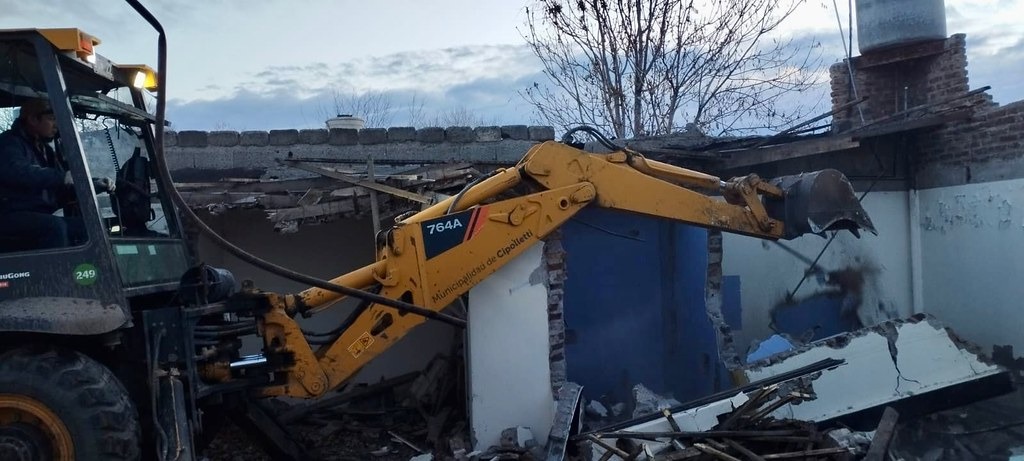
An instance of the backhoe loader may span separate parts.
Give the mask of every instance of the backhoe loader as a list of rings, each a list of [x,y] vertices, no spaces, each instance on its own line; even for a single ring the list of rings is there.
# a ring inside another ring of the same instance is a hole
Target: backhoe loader
[[[51,143],[73,180],[55,217],[82,222],[85,236],[64,247],[35,247],[32,242],[0,236],[0,460],[196,459],[196,439],[206,431],[204,416],[222,408],[236,408],[256,421],[267,420],[250,399],[280,396],[314,399],[340,387],[359,370],[425,320],[434,319],[464,326],[465,322],[444,312],[447,306],[586,207],[606,207],[771,240],[841,229],[874,229],[842,174],[829,170],[767,181],[752,175],[728,180],[647,159],[625,148],[597,155],[554,140],[537,144],[515,165],[482,177],[452,197],[405,217],[377,235],[376,262],[327,282],[268,264],[212,236],[244,259],[313,286],[297,294],[265,292],[245,282],[239,290],[227,271],[197,264],[181,226],[183,218],[196,219],[175,190],[162,156],[166,84],[166,39],[159,22],[135,0],[127,0],[159,33],[158,67],[116,64],[96,53],[101,40],[79,29],[0,30],[0,109],[10,111],[33,99],[47,102],[60,133]],[[359,309],[322,345],[314,346],[296,322],[296,316],[314,316],[346,296],[363,300]],[[83,146],[82,130],[97,130],[135,139],[133,153],[111,151],[109,156],[88,154]],[[243,337],[259,338],[263,350],[256,356],[242,356]],[[114,192],[99,191],[92,177],[117,177]]]

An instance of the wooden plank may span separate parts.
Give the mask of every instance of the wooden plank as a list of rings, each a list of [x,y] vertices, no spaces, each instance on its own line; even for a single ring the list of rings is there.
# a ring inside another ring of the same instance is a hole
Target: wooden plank
[[[825,448],[823,449],[815,449],[796,452],[771,454],[767,454],[762,456],[764,460],[781,459],[803,459],[826,455],[834,455],[848,453],[851,451],[846,448]]]
[[[662,156],[666,158],[713,161],[723,158],[729,158],[729,154],[721,154],[714,152],[696,151],[680,149],[649,147],[635,147],[629,146],[629,148],[637,151],[646,157]]]
[[[881,418],[881,419],[864,460],[867,461],[884,461],[894,434],[899,415],[897,411],[891,407],[886,407]]]
[[[740,461],[739,459],[709,445],[700,443],[695,443],[693,446],[699,450],[707,454],[712,456],[717,459],[725,461]]]
[[[371,212],[371,216],[373,227],[373,236],[377,236],[380,231],[380,216],[379,203],[377,193],[373,188],[369,189],[369,193]],[[372,157],[367,160],[367,176],[370,178],[375,178],[373,161]]]
[[[310,189],[297,201],[297,205],[302,206],[314,205],[320,202],[325,192],[317,189]]]
[[[629,454],[614,446],[609,444],[598,438],[593,435],[586,435],[585,437],[592,442],[600,446],[606,450],[614,453],[618,456],[624,460],[629,458],[631,456]]]
[[[858,70],[892,63],[905,61],[938,54],[946,51],[944,38],[937,40],[885,50],[877,50],[865,55],[854,58],[855,68]]]
[[[956,121],[965,120],[971,117],[973,112],[971,109],[961,109],[938,115],[922,117],[903,121],[893,122],[882,125],[871,127],[867,129],[854,131],[851,134],[852,139],[857,140],[925,128],[939,126]]]
[[[343,181],[351,184],[356,185],[421,203],[428,203],[429,199],[421,195],[393,187],[366,180],[355,178],[328,168],[319,167],[296,161],[284,160],[282,161],[288,165],[300,169]]]
[[[329,202],[308,206],[274,210],[270,212],[270,221],[275,222],[287,221],[350,213],[356,210],[352,201],[339,201]]]
[[[731,439],[724,439],[725,443],[734,450],[739,452],[745,456],[748,460],[753,461],[765,461],[764,458],[750,450],[741,444]]]
[[[856,132],[862,132],[870,127],[882,126],[894,122],[908,120],[911,114],[930,110],[937,107],[957,101],[969,98],[978,94],[983,93],[991,88],[990,86],[985,86],[980,88],[964,93],[940,99],[913,107],[879,118],[859,127],[855,127],[839,134],[846,135]]]
[[[216,182],[190,183],[175,183],[175,187],[183,191],[199,191],[207,189],[225,190],[235,192],[272,192],[305,191],[312,188],[328,188],[336,184],[336,180],[320,177],[291,180],[279,180],[244,183]]]
[[[722,162],[721,169],[728,169],[748,167],[777,161],[810,156],[824,153],[858,148],[861,144],[848,136],[837,137],[829,136],[802,141],[798,141],[790,143],[732,152],[732,158]]]
[[[453,164],[433,164],[423,165],[406,170],[402,170],[397,174],[404,175],[426,175],[427,173],[431,173],[439,171],[445,172],[446,171],[455,171],[469,169],[473,168],[473,164],[469,163],[457,163]]]
[[[770,144],[775,140],[785,136],[799,129],[818,121],[835,115],[851,107],[857,106],[867,100],[868,96],[863,96],[855,100],[843,104],[804,122],[800,123],[781,132],[768,137],[750,146],[751,149]]]

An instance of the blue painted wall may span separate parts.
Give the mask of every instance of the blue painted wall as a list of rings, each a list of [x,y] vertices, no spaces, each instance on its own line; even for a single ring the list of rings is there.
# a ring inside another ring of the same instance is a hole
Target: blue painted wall
[[[856,330],[862,327],[856,313],[856,308],[844,308],[845,295],[838,293],[818,293],[792,304],[781,304],[774,307],[771,313],[772,329],[778,333],[784,333],[801,342],[809,342],[835,335]]]
[[[566,256],[567,279],[565,283],[564,312],[567,329],[566,361],[569,380],[583,385],[588,399],[609,395],[612,402],[627,402],[633,385],[640,382],[653,391],[687,401],[730,387],[727,373],[718,356],[716,334],[706,314],[705,291],[708,258],[706,230],[639,215],[588,207],[561,229]],[[727,276],[723,281],[723,310],[727,321],[739,328],[739,279]]]

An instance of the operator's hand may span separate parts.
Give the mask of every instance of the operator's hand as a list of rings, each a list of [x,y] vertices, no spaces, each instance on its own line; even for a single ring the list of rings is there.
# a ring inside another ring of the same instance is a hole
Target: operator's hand
[[[63,182],[65,186],[72,186],[74,183],[71,172],[68,170],[65,174],[64,178],[64,182]]]
[[[114,193],[116,188],[116,183],[110,178],[105,177],[101,178],[93,178],[93,185],[96,190],[106,192],[110,194]]]

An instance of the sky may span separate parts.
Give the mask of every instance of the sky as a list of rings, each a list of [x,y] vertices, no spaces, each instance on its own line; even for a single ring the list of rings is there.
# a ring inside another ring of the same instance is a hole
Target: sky
[[[534,82],[544,82],[540,63],[522,39],[526,7],[532,0],[381,0],[376,2],[340,0],[161,0],[143,0],[165,27],[169,43],[168,116],[176,130],[257,130],[324,127],[324,121],[348,106],[335,104],[366,93],[380,95],[390,103],[386,125],[395,126],[453,122],[472,125],[543,124],[518,93]],[[946,0],[947,33],[967,33],[969,66],[972,89],[989,84],[996,102],[1007,103],[1024,99],[1024,12],[1024,0]],[[0,28],[47,27],[78,27],[103,40],[97,52],[117,63],[144,63],[156,67],[156,33],[121,0],[80,0],[48,1],[0,0]],[[842,36],[836,19],[837,9],[845,29],[849,10],[845,2],[809,0],[786,22],[780,34],[800,44],[818,44],[825,65],[843,59]],[[813,96],[827,110],[828,90],[823,84]]]

